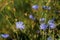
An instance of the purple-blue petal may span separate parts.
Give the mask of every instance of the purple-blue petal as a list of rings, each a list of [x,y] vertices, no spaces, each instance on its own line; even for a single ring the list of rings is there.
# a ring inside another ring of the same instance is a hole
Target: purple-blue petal
[[[48,24],[53,23],[54,23],[54,20],[50,20],[49,19]]]
[[[16,22],[16,28],[21,30],[25,28],[25,24],[24,26],[23,22]]]
[[[50,23],[49,26],[49,28],[53,29],[57,27],[56,26],[54,23]]]
[[[37,8],[38,10],[38,5],[33,5],[32,8],[36,10]]]
[[[44,23],[43,22],[40,26],[40,29],[45,30],[47,29],[48,25],[47,25]]]
[[[29,18],[33,20],[35,19],[33,15],[29,15]]]
[[[1,34],[1,37],[6,38],[10,37],[9,36],[8,34]]]

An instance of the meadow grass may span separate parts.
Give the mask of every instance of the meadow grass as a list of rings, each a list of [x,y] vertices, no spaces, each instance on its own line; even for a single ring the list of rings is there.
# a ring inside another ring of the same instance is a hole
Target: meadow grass
[[[58,0],[1,0],[0,3],[0,40],[47,40],[47,38],[51,36],[52,40],[60,40],[60,1]],[[41,22],[38,20],[41,18],[45,18],[45,23],[48,24],[48,20],[53,19],[51,18],[56,18],[55,22],[56,26],[56,28],[52,29],[49,28],[44,31],[45,30],[41,30],[39,26]],[[19,22],[20,21],[24,22],[25,28],[26,29],[21,30],[16,28],[16,22]],[[42,9],[42,6],[50,6],[51,8],[51,10],[48,10]],[[1,37],[1,34],[9,34],[9,36],[10,37],[6,38]],[[38,5],[40,7],[36,10],[35,10],[31,7],[34,5]],[[29,18],[29,15],[32,14],[36,20],[33,20]],[[56,12],[57,10],[57,14]]]

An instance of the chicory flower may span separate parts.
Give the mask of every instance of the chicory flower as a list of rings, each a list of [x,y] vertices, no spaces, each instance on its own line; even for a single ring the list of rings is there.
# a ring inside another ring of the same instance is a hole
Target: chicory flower
[[[49,26],[49,28],[53,29],[57,27],[56,26],[54,23],[50,23]]]
[[[20,21],[21,22],[16,22],[16,28],[21,30],[25,28],[25,27],[24,23]]]
[[[48,24],[53,23],[54,23],[54,20],[50,20],[49,19]]]
[[[6,38],[10,37],[9,36],[9,34],[1,34],[1,37]]]
[[[40,26],[40,29],[45,30],[47,29],[48,25],[47,25],[44,23],[43,22]]]
[[[29,18],[33,20],[35,20],[34,16],[32,15],[33,14],[29,15]]]
[[[33,5],[32,8],[36,10],[38,9],[38,5]]]

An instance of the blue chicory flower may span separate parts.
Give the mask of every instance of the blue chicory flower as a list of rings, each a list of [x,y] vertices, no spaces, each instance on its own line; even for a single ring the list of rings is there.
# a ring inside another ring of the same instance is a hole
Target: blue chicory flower
[[[33,14],[29,15],[29,18],[33,20],[35,20],[34,16],[32,15]]]
[[[33,5],[32,8],[36,10],[38,9],[38,5]]]
[[[48,6],[42,6],[42,8],[46,10],[50,10],[52,8]]]
[[[56,26],[54,22],[54,19],[48,21],[49,28],[54,29]]]
[[[53,18],[52,20],[50,20],[49,19],[48,24],[53,23],[54,23],[54,22]]]
[[[1,37],[6,38],[10,37],[9,36],[9,34],[1,34]]]
[[[48,40],[52,40],[52,37],[50,36],[46,39]]]
[[[40,29],[45,30],[47,29],[48,25],[47,25],[44,23],[43,22],[40,26]]]
[[[54,23],[50,23],[49,26],[49,28],[53,29],[57,27],[56,26]]]
[[[21,30],[25,28],[25,24],[24,26],[23,22],[19,21],[21,22],[16,22],[16,28]]]

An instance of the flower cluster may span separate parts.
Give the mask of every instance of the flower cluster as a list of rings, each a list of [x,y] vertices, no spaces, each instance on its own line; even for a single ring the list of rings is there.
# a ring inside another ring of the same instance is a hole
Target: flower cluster
[[[24,26],[23,22],[19,21],[21,22],[16,22],[16,28],[21,30],[25,28],[25,24]]]
[[[48,21],[49,28],[54,29],[56,26],[53,19]]]
[[[43,9],[47,10],[51,10],[51,7],[47,6],[42,6]],[[33,5],[32,8],[36,10],[40,7],[37,5]]]
[[[43,23],[40,24],[40,29],[45,30],[49,27],[51,29],[57,28],[56,27],[56,26],[53,19],[48,21],[48,24],[46,24],[44,23],[45,19],[46,18],[41,18],[40,21],[42,22],[43,20]]]

